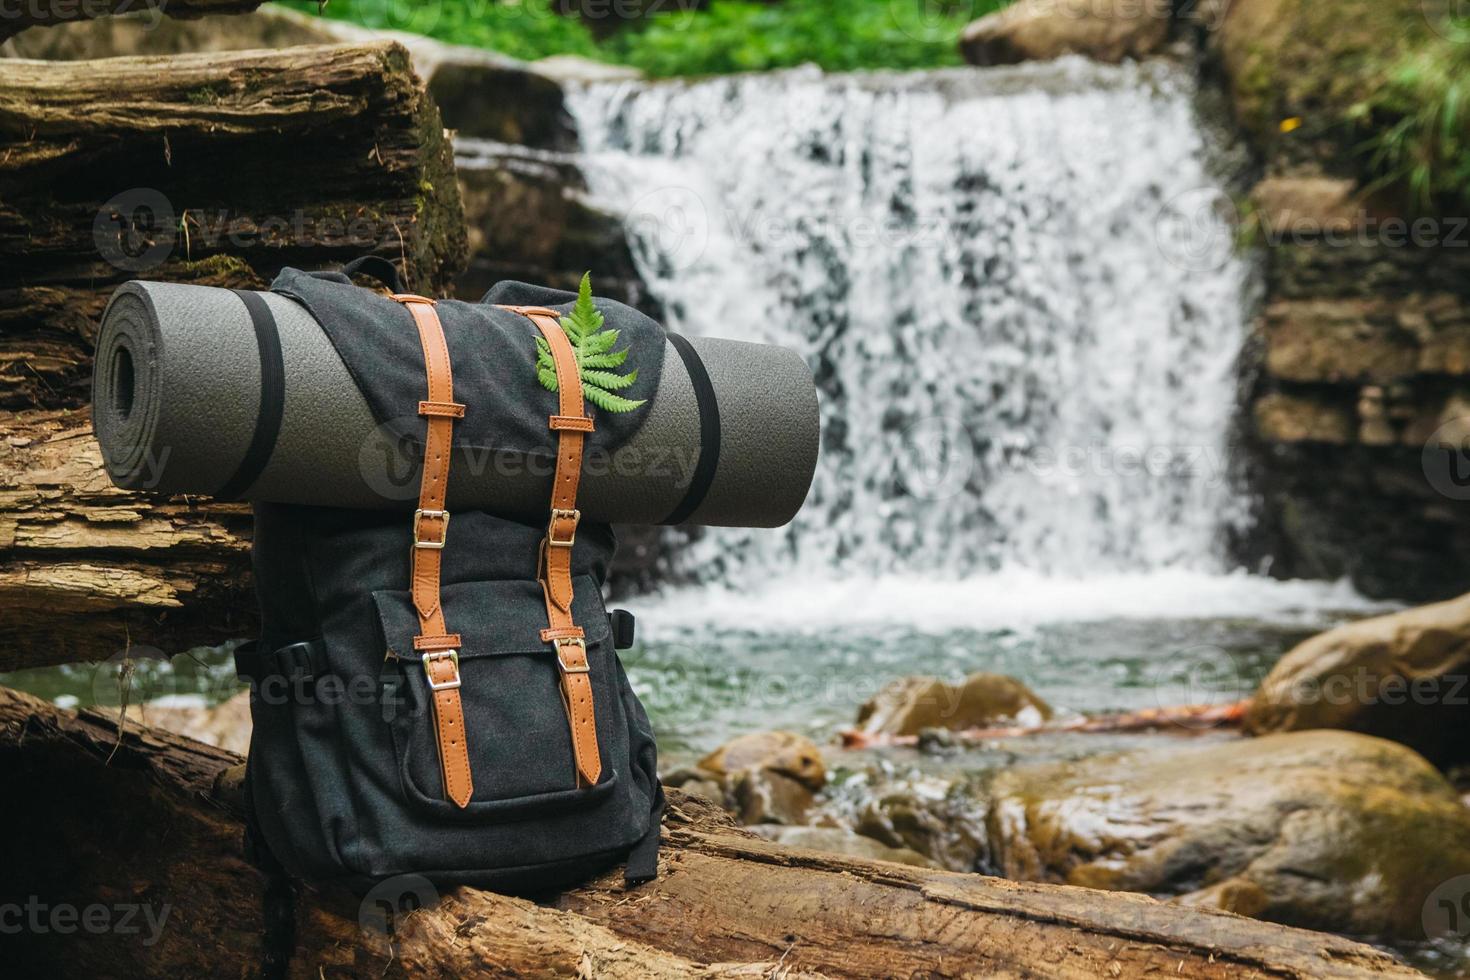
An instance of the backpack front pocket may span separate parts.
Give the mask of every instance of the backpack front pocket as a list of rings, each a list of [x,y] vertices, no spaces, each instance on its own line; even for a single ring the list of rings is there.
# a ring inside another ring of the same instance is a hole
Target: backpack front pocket
[[[612,793],[620,774],[611,762],[627,755],[613,740],[626,730],[606,616],[597,582],[588,575],[574,580],[573,618],[584,630],[602,770],[597,785],[579,788],[559,666],[552,645],[539,639],[546,615],[538,583],[521,580],[458,583],[442,587],[441,600],[450,631],[461,635],[462,646],[456,653],[465,742],[474,786],[468,806],[461,808],[445,798],[431,691],[421,655],[414,652],[413,639],[420,627],[408,591],[380,591],[372,593],[385,647],[383,679],[391,710],[387,712],[404,797],[417,808],[447,820],[519,819],[593,804]]]

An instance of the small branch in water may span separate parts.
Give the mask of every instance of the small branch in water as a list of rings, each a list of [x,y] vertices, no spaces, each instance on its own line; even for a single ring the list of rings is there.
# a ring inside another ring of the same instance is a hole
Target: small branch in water
[[[959,730],[953,733],[956,740],[969,742],[1057,733],[1118,733],[1162,730],[1187,735],[1201,734],[1207,731],[1240,726],[1250,701],[1245,700],[1226,704],[1175,706],[1116,714],[1080,718],[1033,727],[1003,727]],[[919,735],[894,735],[848,730],[840,733],[842,748],[855,749],[878,747],[916,747],[921,739]]]

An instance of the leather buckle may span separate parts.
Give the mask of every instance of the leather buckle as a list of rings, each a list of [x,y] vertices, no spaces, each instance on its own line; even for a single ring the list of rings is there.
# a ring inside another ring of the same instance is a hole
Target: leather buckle
[[[587,661],[585,639],[578,637],[566,637],[553,640],[558,666],[563,674],[585,674],[590,673],[590,665]],[[582,651],[582,664],[578,666],[569,666],[562,652],[563,645],[580,647]]]
[[[429,689],[435,692],[445,690],[458,689],[461,685],[458,656],[458,650],[451,649],[438,651],[427,651],[421,656]],[[452,680],[441,682],[435,682],[430,671],[430,662],[441,659],[449,659],[454,667],[454,675]]]
[[[547,527],[546,542],[549,546],[570,548],[575,544],[576,532],[580,519],[580,509],[565,509],[553,508]],[[555,535],[555,528],[559,520],[570,520],[572,524],[572,533],[567,539],[558,539]]]
[[[444,548],[451,514],[446,510],[417,509],[414,514],[414,525],[413,548],[419,548],[439,550]],[[422,521],[425,517],[443,520],[439,540],[426,540],[422,535]]]

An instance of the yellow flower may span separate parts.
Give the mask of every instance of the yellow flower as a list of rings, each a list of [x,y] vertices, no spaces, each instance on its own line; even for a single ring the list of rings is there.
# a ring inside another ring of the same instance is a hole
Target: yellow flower
[[[1300,128],[1303,120],[1299,117],[1291,117],[1281,121],[1279,125],[1280,132],[1284,134],[1290,133]]]

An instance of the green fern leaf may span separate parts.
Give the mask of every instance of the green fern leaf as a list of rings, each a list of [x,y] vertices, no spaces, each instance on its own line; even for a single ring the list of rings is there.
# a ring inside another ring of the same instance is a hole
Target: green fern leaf
[[[609,329],[585,338],[579,349],[579,353],[585,355],[593,355],[605,353],[614,347],[618,339],[619,331],[615,329]]]
[[[621,366],[626,360],[629,352],[627,348],[623,350],[607,354],[590,355],[579,359],[579,366],[583,369],[611,369]]]
[[[628,359],[629,349],[613,350],[619,339],[619,330],[604,328],[605,318],[596,308],[592,298],[589,272],[580,281],[577,300],[571,313],[560,318],[560,324],[573,348],[587,401],[608,412],[629,412],[644,404],[647,400],[633,400],[612,393],[628,388],[636,382],[639,373],[635,368],[625,374],[615,373]],[[559,390],[554,359],[550,345],[543,336],[536,336],[536,367],[539,384],[551,391]]]
[[[607,411],[617,413],[628,412],[644,404],[644,400],[632,400],[608,392],[596,386],[588,386],[584,388],[584,396],[593,404]]]
[[[589,370],[582,372],[582,377],[585,384],[592,385],[611,391],[620,391],[632,385],[637,379],[638,371],[634,369],[624,376],[604,371]]]

